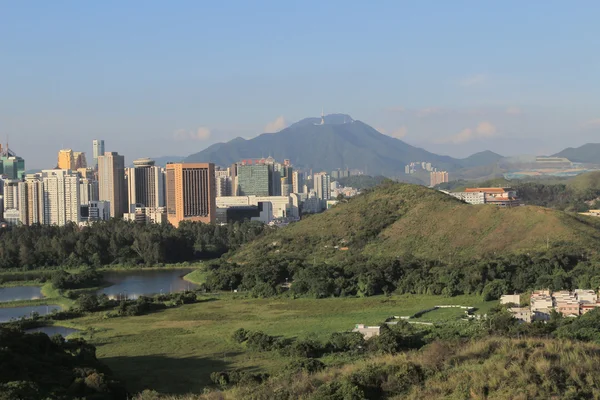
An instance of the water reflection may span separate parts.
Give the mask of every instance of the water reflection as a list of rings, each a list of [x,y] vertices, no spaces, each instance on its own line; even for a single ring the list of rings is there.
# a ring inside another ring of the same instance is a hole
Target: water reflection
[[[98,293],[106,294],[110,299],[136,299],[140,296],[162,293],[173,293],[196,288],[195,284],[185,281],[182,277],[195,270],[193,269],[186,269],[150,270],[119,271],[103,272],[103,279],[114,284],[101,290]]]
[[[34,328],[25,330],[26,333],[31,333],[42,332],[46,334],[51,337],[52,336],[58,334],[66,338],[68,336],[74,333],[79,332],[79,330],[71,328],[59,326],[45,326],[43,327]]]
[[[24,300],[28,300],[39,299],[43,297],[41,291],[41,287],[37,286],[18,286],[14,287],[6,287],[0,288],[0,302],[6,302]]]
[[[49,314],[56,310],[60,311],[62,307],[55,305],[42,305],[38,306],[14,307],[4,308],[0,308],[0,323],[7,322],[19,319],[23,317],[27,318],[31,317],[32,313],[36,313],[41,316]]]

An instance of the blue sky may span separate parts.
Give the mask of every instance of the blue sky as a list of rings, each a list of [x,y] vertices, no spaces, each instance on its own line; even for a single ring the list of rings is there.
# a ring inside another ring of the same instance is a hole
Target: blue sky
[[[317,116],[321,111],[348,113],[387,134],[440,153],[462,156],[484,149],[510,154],[556,152],[565,147],[600,141],[600,54],[598,50],[600,2],[594,1],[366,1],[114,1],[92,2],[70,1],[0,1],[0,139],[9,135],[11,147],[26,158],[29,168],[53,167],[57,151],[64,146],[91,153],[91,139],[104,138],[107,150],[122,152],[129,161],[141,156],[186,155],[238,136],[249,138],[268,130],[277,130],[306,116]]]

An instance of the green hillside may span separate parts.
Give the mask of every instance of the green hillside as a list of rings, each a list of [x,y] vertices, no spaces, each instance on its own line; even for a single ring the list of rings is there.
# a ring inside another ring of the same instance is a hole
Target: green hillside
[[[433,259],[453,257],[476,257],[501,252],[514,253],[560,247],[595,248],[600,241],[600,221],[576,215],[538,207],[528,206],[506,209],[489,206],[468,205],[440,192],[416,185],[387,183],[319,215],[314,215],[248,244],[232,256],[231,260],[243,263],[245,260],[271,257],[333,262],[360,256],[394,257],[410,255],[422,259]]]
[[[600,191],[600,171],[593,171],[595,172],[590,172],[579,175],[572,178],[567,181],[567,185],[573,189],[580,191],[586,191],[591,190],[596,191]]]

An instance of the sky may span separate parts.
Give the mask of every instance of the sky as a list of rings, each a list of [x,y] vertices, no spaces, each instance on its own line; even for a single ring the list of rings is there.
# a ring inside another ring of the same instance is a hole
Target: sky
[[[107,150],[124,154],[127,162],[145,156],[190,155],[213,144],[238,137],[251,138],[265,132],[275,132],[300,119],[325,113],[346,113],[391,136],[438,153],[461,157],[486,149],[505,155],[528,154],[551,154],[567,147],[600,141],[600,25],[596,22],[600,11],[600,1],[452,1],[402,0],[362,2],[349,0],[295,1],[101,1],[0,1],[0,139],[26,160],[27,168],[52,168],[61,147],[85,152],[91,160],[92,139],[105,139]]]

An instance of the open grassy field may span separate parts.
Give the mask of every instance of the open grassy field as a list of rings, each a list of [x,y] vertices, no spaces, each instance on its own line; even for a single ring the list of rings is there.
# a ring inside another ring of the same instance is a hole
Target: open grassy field
[[[240,369],[254,371],[276,371],[290,361],[276,353],[258,353],[245,351],[244,346],[233,342],[230,335],[237,329],[261,330],[271,335],[302,338],[309,337],[325,340],[334,332],[351,330],[356,323],[379,324],[391,315],[411,315],[420,310],[442,304],[457,304],[474,306],[485,312],[497,302],[483,302],[479,296],[461,296],[452,298],[429,296],[402,296],[361,298],[299,299],[250,299],[234,298],[231,294],[213,298],[204,298],[202,302],[143,316],[107,319],[100,313],[69,321],[70,326],[78,327],[86,331],[82,336],[97,346],[97,356],[119,376],[126,380],[130,390],[137,391],[147,388],[173,393],[199,392],[210,383],[209,376],[211,372],[229,369]]]

